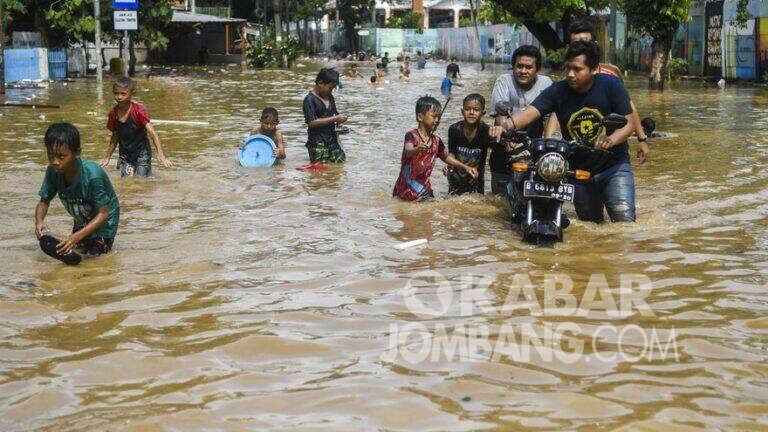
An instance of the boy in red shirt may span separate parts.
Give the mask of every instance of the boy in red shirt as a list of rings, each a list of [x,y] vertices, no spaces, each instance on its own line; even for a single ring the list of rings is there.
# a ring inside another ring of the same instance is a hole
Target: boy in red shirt
[[[151,173],[151,158],[152,154],[149,139],[153,141],[157,150],[157,155],[160,162],[166,167],[172,166],[171,162],[165,156],[159,137],[150,122],[149,117],[143,105],[132,101],[135,91],[134,81],[127,77],[120,77],[113,86],[113,92],[117,104],[110,112],[108,116],[107,127],[112,133],[108,149],[106,154],[100,165],[106,167],[116,147],[119,149],[118,166],[122,177],[133,175],[148,177]]]
[[[431,186],[430,177],[434,167],[436,158],[440,158],[449,165],[463,170],[476,180],[478,176],[477,170],[464,164],[451,155],[447,150],[442,140],[434,132],[441,114],[441,105],[439,101],[429,95],[417,99],[416,106],[417,128],[406,133],[401,161],[401,169],[393,191],[393,195],[407,201],[422,201],[434,197]]]

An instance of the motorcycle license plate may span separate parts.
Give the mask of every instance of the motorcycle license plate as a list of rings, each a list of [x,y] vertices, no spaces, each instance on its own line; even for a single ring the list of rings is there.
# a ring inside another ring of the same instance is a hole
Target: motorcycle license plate
[[[554,199],[566,202],[574,202],[574,186],[570,184],[555,184],[533,181],[524,181],[523,196],[527,198],[530,197],[547,198]]]

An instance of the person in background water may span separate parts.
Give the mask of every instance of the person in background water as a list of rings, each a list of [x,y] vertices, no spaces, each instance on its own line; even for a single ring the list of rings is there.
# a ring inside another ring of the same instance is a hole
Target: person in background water
[[[382,86],[381,82],[377,77],[376,75],[372,75],[370,79],[370,83],[369,83],[371,87],[377,88]]]
[[[429,199],[434,196],[431,186],[430,177],[435,165],[435,161],[438,157],[451,166],[466,171],[472,179],[477,179],[478,174],[476,169],[466,165],[451,155],[447,150],[442,140],[434,132],[441,115],[441,103],[431,96],[423,96],[416,101],[416,117],[418,124],[417,128],[406,133],[401,160],[401,169],[393,190],[393,196],[408,201],[421,201]]]
[[[35,232],[38,239],[49,231],[45,221],[51,200],[58,195],[67,212],[74,218],[74,226],[71,235],[57,245],[57,252],[63,255],[69,255],[76,248],[81,252],[96,255],[107,253],[111,250],[117,232],[120,212],[120,204],[107,174],[97,163],[81,159],[80,134],[76,127],[68,123],[53,123],[46,131],[44,141],[49,162],[39,194],[40,199],[35,210]]]
[[[426,64],[427,60],[425,56],[423,56],[421,51],[417,51],[417,55],[415,59],[416,65],[417,65],[417,69],[425,69]]]
[[[267,107],[262,111],[260,121],[260,126],[253,128],[249,131],[249,135],[253,135],[260,134],[269,137],[275,143],[276,147],[273,151],[273,156],[279,159],[283,159],[286,157],[285,148],[285,143],[282,134],[276,129],[279,124],[279,115],[277,110],[272,107]],[[238,147],[242,148],[245,142],[242,140]]]
[[[457,62],[457,58],[455,57],[451,57],[450,62],[447,66],[446,69],[446,73],[452,73],[453,80],[454,79],[461,79],[460,68]]]
[[[382,67],[385,71],[386,70],[390,61],[389,54],[388,52],[385,52],[384,55],[381,60]]]
[[[411,61],[410,57],[405,57],[404,63],[400,66],[399,70],[400,74],[399,79],[404,80],[409,80],[411,71],[410,65],[410,61]]]
[[[496,125],[500,124],[503,119],[496,111],[496,105],[500,102],[508,102],[513,108],[511,112],[516,113],[525,109],[547,88],[552,85],[552,80],[548,76],[538,74],[542,64],[542,56],[539,48],[531,45],[524,45],[517,48],[512,55],[512,73],[503,74],[497,78],[492,92],[490,114],[496,118]],[[491,179],[491,189],[494,194],[508,194],[507,185],[511,176],[507,163],[507,154],[508,150],[506,146],[496,142],[492,147],[490,159]],[[529,137],[533,139],[542,137],[544,130],[544,120],[540,118],[525,129]],[[555,116],[550,116],[550,120]]]
[[[636,217],[635,200],[635,183],[629,156],[627,140],[635,128],[630,121],[632,111],[628,93],[620,80],[607,74],[599,73],[600,49],[594,42],[576,41],[568,46],[565,56],[567,74],[565,79],[547,88],[532,102],[530,107],[502,121],[502,126],[507,130],[517,130],[527,127],[544,115],[554,113],[558,118],[565,140],[583,140],[594,143],[595,148],[607,151],[594,152],[587,150],[577,149],[569,159],[569,168],[589,171],[592,175],[588,181],[574,181],[575,191],[574,205],[579,219],[599,223],[603,222],[605,208],[613,222],[634,222]],[[627,125],[617,130],[606,130],[601,121],[613,112],[627,118]]]
[[[141,177],[148,177],[151,173],[151,160],[152,154],[149,139],[154,142],[159,160],[165,167],[171,167],[172,163],[166,158],[158,135],[150,123],[150,119],[143,105],[132,101],[135,91],[134,81],[127,77],[122,77],[117,79],[113,86],[113,92],[117,105],[108,113],[107,128],[111,133],[109,145],[105,156],[101,163],[102,168],[107,166],[116,147],[118,148],[118,161],[117,166],[120,170],[123,177],[135,174]]]
[[[385,74],[384,67],[383,69],[382,63],[378,62],[380,63],[376,63],[376,67],[375,74],[377,78],[377,80],[381,80]]]
[[[650,157],[650,148],[647,141],[647,135],[642,125],[640,117],[634,103],[630,101],[632,112],[630,122],[633,126],[633,131],[636,135],[637,139],[637,156],[640,160],[641,164],[646,162]],[[578,41],[594,41],[594,26],[588,21],[584,20],[573,23],[569,29],[569,37],[571,43]],[[620,69],[616,66],[608,63],[600,63],[598,69],[598,73],[612,76],[618,79],[623,83],[623,76]],[[547,127],[545,134],[546,137],[550,137],[559,129],[560,125],[556,122],[551,122]]]
[[[350,69],[347,71],[346,76],[352,78],[363,78],[363,75],[359,72],[357,64],[353,63],[352,65],[351,63]]]
[[[463,87],[463,84],[455,82],[454,81],[455,76],[453,72],[447,71],[445,76],[441,83],[441,93],[445,96],[451,96],[452,88],[455,84],[455,86]]]
[[[318,72],[313,89],[308,93],[303,102],[303,112],[308,128],[308,139],[306,144],[311,162],[330,163],[343,163],[346,159],[345,153],[339,142],[335,128],[337,124],[347,122],[348,115],[343,115],[338,112],[332,92],[338,82],[339,76],[338,72],[331,68],[323,68]]]
[[[485,98],[477,92],[464,97],[461,113],[464,119],[449,126],[448,139],[448,149],[450,154],[465,165],[476,169],[478,174],[476,179],[472,179],[466,172],[462,172],[448,168],[447,173],[449,185],[449,194],[461,194],[471,192],[484,194],[484,173],[488,147],[501,138],[502,128],[498,126],[491,127],[481,120],[485,112]]]

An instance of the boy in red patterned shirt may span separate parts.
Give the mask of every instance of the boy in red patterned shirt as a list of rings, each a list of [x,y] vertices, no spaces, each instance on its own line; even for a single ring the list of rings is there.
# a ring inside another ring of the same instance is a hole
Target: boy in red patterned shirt
[[[106,167],[116,147],[119,149],[117,166],[120,170],[122,177],[133,175],[148,177],[151,173],[151,158],[152,154],[149,139],[153,141],[157,150],[157,155],[160,162],[166,167],[172,166],[171,162],[165,156],[159,137],[150,122],[149,117],[143,105],[132,101],[135,90],[134,82],[128,77],[120,77],[113,86],[113,92],[117,104],[110,112],[108,116],[107,127],[112,133],[108,149],[106,154],[100,165]]]

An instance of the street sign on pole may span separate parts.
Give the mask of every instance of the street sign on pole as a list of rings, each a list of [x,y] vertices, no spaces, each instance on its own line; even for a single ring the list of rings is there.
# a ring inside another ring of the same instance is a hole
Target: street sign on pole
[[[114,23],[114,30],[138,30],[138,19],[136,11],[125,11],[115,10],[113,19]]]
[[[118,10],[138,10],[139,4],[138,0],[112,0],[113,9]]]

